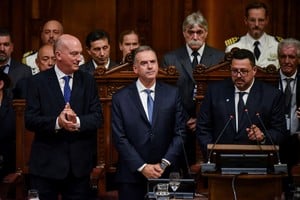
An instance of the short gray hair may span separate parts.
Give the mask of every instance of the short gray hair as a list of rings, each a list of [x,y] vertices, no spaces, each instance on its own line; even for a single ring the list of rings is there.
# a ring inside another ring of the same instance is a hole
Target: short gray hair
[[[278,48],[277,52],[279,56],[281,49],[285,47],[286,46],[294,46],[292,47],[296,48],[297,52],[297,57],[300,58],[300,41],[296,39],[292,38],[288,38],[283,40],[278,44]]]
[[[136,60],[136,55],[141,52],[146,51],[151,51],[155,53],[155,52],[151,47],[146,45],[141,45],[143,46],[140,46],[134,50],[133,55],[133,59],[134,57],[133,61],[135,64]]]
[[[207,32],[208,30],[208,25],[207,21],[204,17],[200,11],[196,12],[195,12],[187,16],[184,21],[182,25],[183,32],[188,29],[192,28],[195,25],[197,25],[204,28]]]

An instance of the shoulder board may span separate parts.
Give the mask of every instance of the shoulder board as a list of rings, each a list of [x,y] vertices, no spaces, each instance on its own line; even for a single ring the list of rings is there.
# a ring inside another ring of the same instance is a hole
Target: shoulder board
[[[284,39],[282,37],[278,36],[274,36],[276,41],[280,42]]]
[[[225,45],[228,46],[233,44],[239,41],[240,39],[240,37],[232,37],[232,38],[225,40]]]
[[[34,51],[29,51],[23,54],[23,58],[27,57],[36,53],[38,51],[32,50]]]

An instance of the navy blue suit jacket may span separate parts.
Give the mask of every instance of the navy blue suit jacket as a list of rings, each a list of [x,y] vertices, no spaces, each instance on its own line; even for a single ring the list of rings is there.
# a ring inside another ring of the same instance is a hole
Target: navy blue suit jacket
[[[176,50],[166,54],[163,58],[162,67],[175,66],[179,73],[179,77],[177,82],[177,86],[179,87],[180,94],[183,100],[183,105],[189,114],[190,115],[195,115],[195,108],[193,100],[194,90],[194,86],[196,83],[193,77],[193,73],[192,64],[185,45],[184,46]],[[224,60],[224,52],[218,50],[207,45],[206,44],[203,53],[200,63],[208,67],[219,63]]]
[[[176,166],[176,163],[182,152],[182,140],[185,135],[185,126],[186,116],[182,106],[181,99],[176,88],[161,82],[156,82],[153,117],[153,125],[149,123],[137,90],[135,82],[120,90],[112,96],[112,132],[113,140],[119,154],[119,160],[117,170],[117,182],[128,183],[146,181],[141,173],[137,171],[144,163],[153,164],[160,163],[162,158],[166,159]]]
[[[214,83],[209,86],[199,112],[197,123],[197,136],[204,156],[207,155],[207,144],[214,143],[223,128],[231,115],[235,117],[235,91],[233,83],[231,79],[226,79],[226,80]],[[256,115],[258,112],[269,134],[265,133],[266,137],[266,144],[271,144],[268,135],[271,135],[275,144],[279,144],[283,139],[286,133],[286,123],[284,113],[284,99],[281,91],[271,85],[255,80],[255,81],[251,89],[245,106],[248,109],[249,117],[254,125],[255,123],[264,133],[264,130]],[[256,144],[256,141],[249,140],[247,135],[246,128],[250,126],[250,121],[246,120],[241,126],[241,131],[236,131],[236,119],[234,118],[229,125],[220,139],[218,143],[233,144]]]
[[[66,177],[70,171],[77,177],[88,176],[93,166],[93,157],[95,154],[95,137],[97,130],[103,123],[103,117],[96,84],[94,78],[90,75],[79,70],[76,71],[73,76],[73,83],[70,102],[71,107],[80,119],[80,130],[77,132],[69,132],[63,129],[56,131],[55,126],[57,118],[65,106],[65,102],[54,68],[47,70],[39,73],[31,78],[28,84],[30,88],[28,92],[26,100],[25,121],[26,128],[35,133],[34,140],[31,149],[29,168],[30,173],[40,176],[57,179],[62,179]]]

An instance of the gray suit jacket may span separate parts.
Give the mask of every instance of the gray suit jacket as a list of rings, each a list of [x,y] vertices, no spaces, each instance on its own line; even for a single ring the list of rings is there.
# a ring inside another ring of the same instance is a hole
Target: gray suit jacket
[[[194,88],[196,83],[193,77],[193,71],[191,62],[187,50],[185,46],[166,54],[163,58],[162,67],[175,66],[178,71],[180,75],[177,84],[178,88],[183,100],[183,106],[191,116],[195,116],[195,108],[193,100]],[[208,67],[220,63],[224,58],[224,52],[218,50],[207,45],[206,44],[202,56],[200,63]]]

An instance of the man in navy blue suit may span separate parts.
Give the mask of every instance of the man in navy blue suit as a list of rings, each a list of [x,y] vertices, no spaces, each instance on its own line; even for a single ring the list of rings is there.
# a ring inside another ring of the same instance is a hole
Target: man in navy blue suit
[[[89,199],[89,187],[90,173],[93,167],[95,151],[95,137],[97,130],[103,123],[103,117],[95,80],[90,74],[83,72],[79,69],[79,64],[81,60],[82,47],[80,41],[74,36],[65,34],[60,36],[55,43],[54,48],[56,59],[56,65],[50,69],[39,73],[30,79],[28,84],[29,88],[26,99],[25,122],[26,128],[35,133],[34,139],[32,144],[29,164],[30,182],[30,187],[38,190],[41,199],[52,200],[58,198],[59,193],[63,199]]]
[[[234,52],[232,56],[231,67],[231,80],[227,79],[223,81],[217,82],[209,86],[202,104],[200,110],[197,121],[197,136],[204,156],[207,156],[207,144],[214,143],[228,120],[233,116],[235,116],[217,143],[238,144],[272,144],[268,135],[270,135],[275,144],[280,144],[285,137],[286,127],[284,112],[284,99],[281,91],[273,86],[255,79],[256,70],[254,54],[250,51],[245,49],[241,49]],[[238,114],[238,104],[241,92],[241,104],[243,101],[243,107]],[[265,131],[257,115],[258,113],[266,128]],[[241,121],[237,120],[241,117]]]
[[[114,143],[119,155],[119,160],[117,170],[116,178],[119,185],[119,199],[124,200],[139,200],[144,199],[147,191],[146,183],[148,178],[155,178],[166,177],[169,171],[177,169],[178,164],[177,162],[182,153],[183,141],[185,134],[185,127],[186,117],[177,88],[155,80],[158,73],[158,63],[156,54],[149,46],[141,46],[135,50],[133,69],[138,76],[137,81],[122,89],[113,95],[112,102],[112,134]],[[147,107],[153,103],[153,110]],[[146,91],[149,91],[149,97]]]

